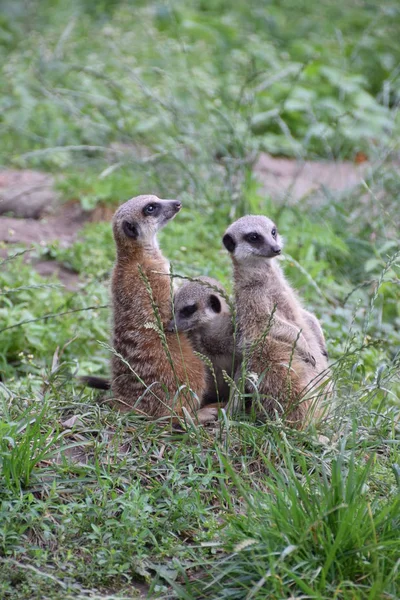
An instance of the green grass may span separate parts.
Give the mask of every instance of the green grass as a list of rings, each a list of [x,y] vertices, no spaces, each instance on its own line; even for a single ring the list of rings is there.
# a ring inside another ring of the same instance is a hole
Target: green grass
[[[400,390],[399,214],[398,135],[400,9],[394,0],[374,4],[333,2],[199,0],[195,2],[75,2],[5,3],[0,22],[0,101],[1,163],[8,166],[38,168],[53,172],[64,201],[80,201],[86,211],[102,205],[112,208],[133,195],[150,192],[181,199],[185,208],[161,234],[161,246],[179,274],[216,276],[230,289],[230,263],[220,239],[231,220],[246,212],[261,212],[275,219],[286,240],[284,269],[308,307],[318,313],[326,333],[337,392],[328,418],[315,431],[293,432],[279,422],[222,421],[214,428],[173,432],[169,426],[118,413],[77,382],[77,373],[108,373],[110,320],[108,280],[115,254],[109,223],[88,223],[71,248],[55,243],[32,250],[38,256],[57,259],[80,274],[79,293],[66,291],[57,280],[43,280],[18,256],[0,264],[0,597],[14,600],[136,597],[136,581],[147,582],[151,598],[255,598],[380,599],[399,598]],[[344,193],[329,192],[316,203],[305,197],[292,207],[261,193],[251,170],[259,150],[304,159],[354,159],[363,151],[372,163],[362,186]]]

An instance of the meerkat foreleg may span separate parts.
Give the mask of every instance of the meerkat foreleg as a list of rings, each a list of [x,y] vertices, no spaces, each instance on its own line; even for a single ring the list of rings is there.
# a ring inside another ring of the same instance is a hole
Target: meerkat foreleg
[[[315,358],[310,351],[309,345],[301,331],[297,326],[289,322],[273,313],[270,328],[268,334],[275,339],[289,344],[298,352],[305,361],[310,363],[314,367],[316,363]]]
[[[327,350],[326,341],[320,324],[316,316],[312,313],[303,309],[302,310],[303,316],[314,335],[321,350],[321,353],[328,359],[328,354]]]

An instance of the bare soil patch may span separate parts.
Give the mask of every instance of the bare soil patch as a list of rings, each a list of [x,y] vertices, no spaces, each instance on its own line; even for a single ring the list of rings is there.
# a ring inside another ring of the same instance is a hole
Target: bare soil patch
[[[111,220],[113,210],[108,207],[98,206],[92,214],[85,213],[78,203],[61,203],[54,187],[54,178],[50,175],[32,170],[2,169],[0,173],[0,256],[5,256],[7,249],[17,246],[45,245],[49,242],[56,240],[67,246],[73,243],[83,225],[89,221]],[[300,161],[282,158],[275,158],[263,152],[257,162],[254,170],[264,192],[269,194],[278,202],[296,203],[301,198],[309,196],[313,202],[319,202],[329,194],[352,189],[361,183],[369,167],[368,162],[358,165],[348,162]],[[75,290],[79,285],[79,276],[56,261],[48,260],[32,260],[27,253],[26,259],[44,278],[56,275],[68,289]]]
[[[338,161],[334,162],[322,161],[304,161],[282,158],[275,158],[265,153],[261,153],[254,169],[257,178],[261,184],[263,191],[279,202],[287,202],[292,205],[302,198],[308,196],[316,203],[331,193],[343,192],[357,187],[362,181],[366,175],[370,166],[366,161],[359,165],[349,162]]]
[[[7,252],[14,248],[24,246],[29,247],[36,243],[45,246],[48,242],[59,240],[61,244],[68,245],[72,244],[77,237],[79,231],[89,218],[82,211],[78,204],[63,204],[58,206],[54,214],[47,215],[41,219],[31,219],[0,216],[0,256],[6,256]],[[79,287],[79,277],[77,273],[68,269],[57,261],[53,260],[33,259],[28,252],[23,258],[42,276],[46,278],[56,275],[66,288],[73,291]]]
[[[84,213],[78,203],[61,204],[59,198],[54,189],[54,180],[52,176],[31,170],[19,170],[0,170],[0,257],[6,256],[8,251],[23,246],[28,248],[35,244],[45,245],[50,242],[57,240],[62,244],[68,246],[74,242],[80,229],[89,220],[90,215]],[[79,276],[56,261],[51,260],[33,259],[28,252],[23,258],[44,277],[57,276],[62,284],[68,289],[75,290],[79,287]]]
[[[89,215],[85,215],[78,204],[60,204],[53,214],[45,215],[41,219],[25,218],[19,218],[4,216],[0,216],[0,240],[8,244],[30,245],[36,243],[44,244],[51,241],[57,240],[66,245],[71,244],[76,238],[78,232],[89,219]]]

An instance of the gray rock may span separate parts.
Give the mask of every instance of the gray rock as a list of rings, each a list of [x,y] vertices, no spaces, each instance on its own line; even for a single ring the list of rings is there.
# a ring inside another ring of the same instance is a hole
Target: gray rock
[[[54,181],[53,176],[32,170],[22,170],[4,169],[0,171],[0,214],[9,213],[18,218],[38,218],[44,213],[49,211],[55,204],[57,200],[57,194],[54,189]]]
[[[257,178],[261,185],[262,191],[270,195],[277,201],[293,204],[305,196],[314,198],[316,202],[326,197],[327,192],[338,193],[353,189],[362,182],[370,167],[368,163],[357,165],[350,162],[338,161],[334,162],[322,161],[301,161],[283,158],[275,158],[265,153],[261,153],[254,169]]]

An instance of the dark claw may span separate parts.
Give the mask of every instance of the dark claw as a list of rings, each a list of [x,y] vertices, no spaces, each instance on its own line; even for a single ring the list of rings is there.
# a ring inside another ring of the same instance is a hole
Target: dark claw
[[[314,357],[310,354],[305,358],[305,362],[308,363],[310,363],[314,368],[316,365],[316,361]]]

